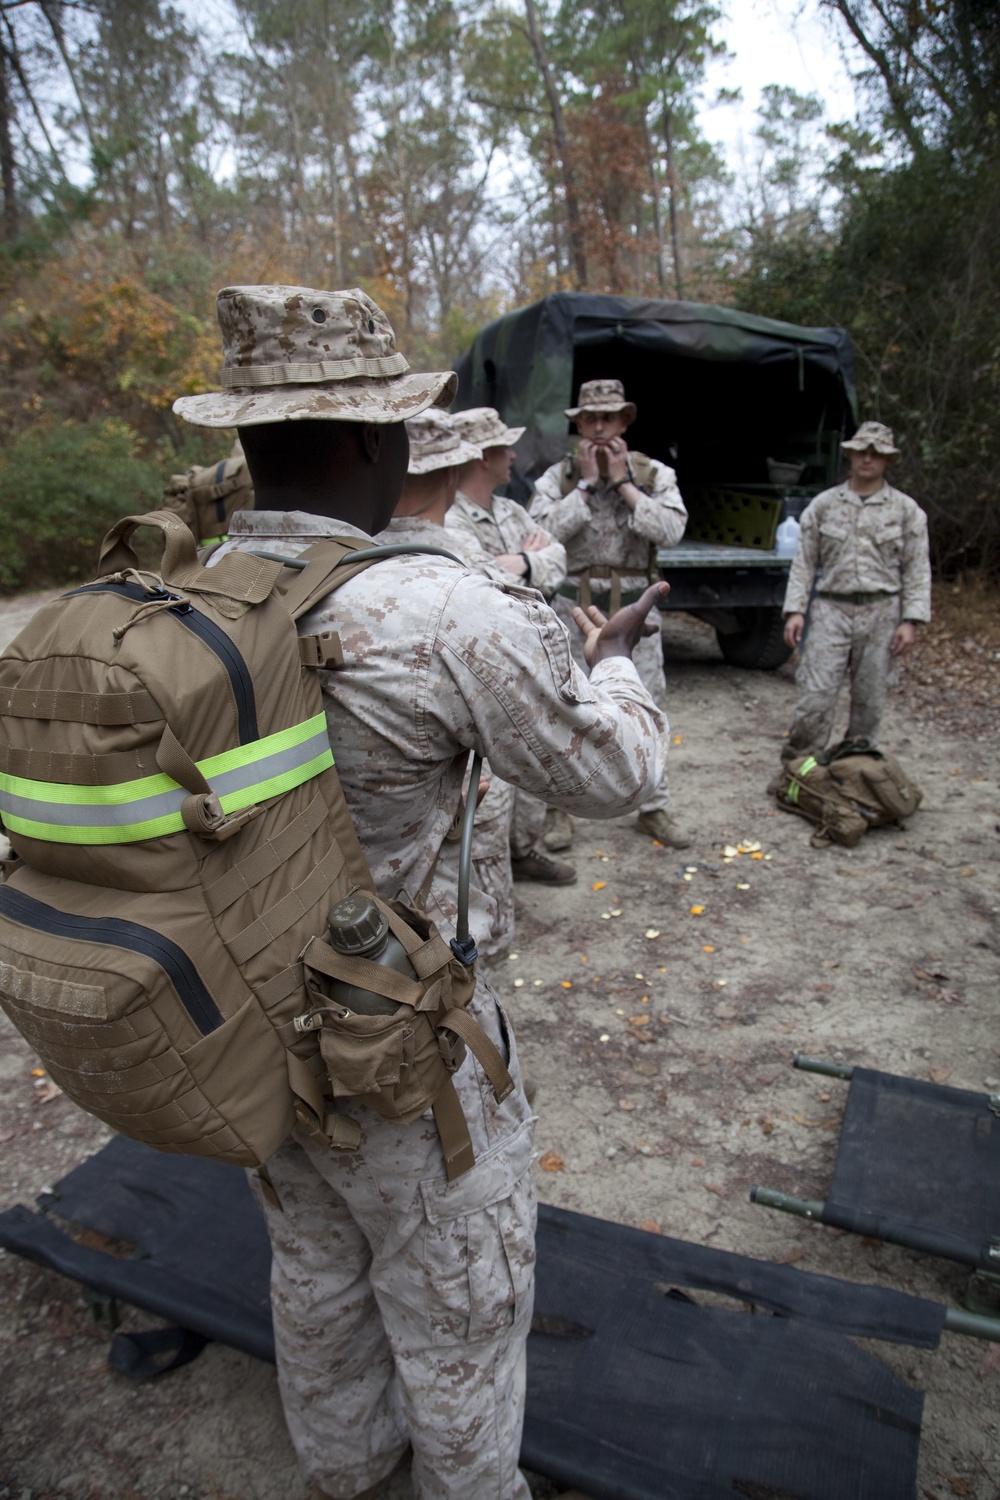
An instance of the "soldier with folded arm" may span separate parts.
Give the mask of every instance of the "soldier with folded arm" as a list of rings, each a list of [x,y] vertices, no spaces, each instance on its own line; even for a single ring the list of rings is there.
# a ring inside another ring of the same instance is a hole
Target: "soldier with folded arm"
[[[509,578],[538,590],[549,602],[566,577],[566,552],[563,544],[535,523],[523,506],[495,491],[510,480],[515,445],[526,430],[522,427],[508,428],[494,407],[477,407],[452,414],[458,433],[481,448],[481,458],[464,463],[460,474],[458,492],[445,520],[450,532],[476,548],[480,557],[491,561],[480,569],[492,577],[492,569],[501,567]],[[517,789],[513,793],[510,827],[510,857],[513,880],[558,885],[575,883],[577,870],[569,862],[553,858],[541,845],[546,813],[543,801]]]

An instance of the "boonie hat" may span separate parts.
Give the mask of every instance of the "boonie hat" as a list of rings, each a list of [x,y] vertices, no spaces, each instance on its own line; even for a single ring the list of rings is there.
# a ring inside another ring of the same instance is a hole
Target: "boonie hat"
[[[899,456],[900,450],[895,446],[893,430],[879,422],[870,421],[861,424],[852,438],[841,442],[841,448],[860,452],[870,447],[883,456]]]
[[[436,409],[430,409],[405,422],[410,445],[409,475],[419,475],[480,459],[483,455],[480,447],[462,437],[456,427],[454,416]]]
[[[182,397],[174,402],[173,412],[192,424],[209,427],[246,426],[293,420],[333,420],[390,424],[412,417],[434,404],[448,406],[454,395],[458,378],[451,372],[414,374],[396,346],[392,328],[384,312],[362,290],[328,291],[296,286],[258,285],[227,287],[217,294],[217,312],[223,347],[222,391]]]
[[[456,428],[461,436],[484,450],[493,447],[509,447],[514,445],[527,430],[524,426],[508,428],[497,410],[491,407],[476,407],[451,414]]]
[[[594,379],[581,384],[578,396],[578,406],[565,410],[565,415],[573,420],[583,411],[604,412],[621,412],[630,425],[635,419],[637,411],[636,404],[625,399],[623,382],[616,379]]]

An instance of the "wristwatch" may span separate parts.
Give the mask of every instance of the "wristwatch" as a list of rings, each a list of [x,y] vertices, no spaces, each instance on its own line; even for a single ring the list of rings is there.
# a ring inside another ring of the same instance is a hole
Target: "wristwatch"
[[[595,493],[597,487],[593,482],[587,481],[581,478],[577,483],[577,488],[589,494]]]

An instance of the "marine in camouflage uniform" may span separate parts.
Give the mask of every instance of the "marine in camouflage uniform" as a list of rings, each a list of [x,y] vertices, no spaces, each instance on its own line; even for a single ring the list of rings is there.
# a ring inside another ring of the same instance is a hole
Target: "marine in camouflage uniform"
[[[626,400],[621,381],[601,378],[581,384],[577,406],[565,412],[581,433],[577,452],[544,472],[537,482],[530,509],[532,519],[565,544],[569,576],[553,600],[557,614],[568,624],[574,605],[595,603],[605,614],[617,608],[619,602],[634,599],[655,572],[655,548],[675,546],[683,536],[688,517],[672,468],[628,448],[623,435],[636,417],[636,404]],[[674,848],[687,848],[691,842],[668,811],[670,799],[666,770],[661,781],[644,803],[637,822],[637,829]],[[666,699],[660,615],[650,616],[655,631],[642,639],[633,659],[645,686],[664,713]],[[550,849],[567,847],[572,839],[572,825],[563,813],[555,809],[548,818],[545,842]],[[584,666],[581,643],[572,643],[577,664]]]
[[[470,566],[503,583],[513,578],[500,567],[494,567],[475,539],[450,530],[444,523],[453,506],[461,469],[480,455],[479,447],[461,436],[453,416],[433,408],[405,423],[409,440],[410,458],[402,495],[388,526],[376,538],[377,543],[433,546],[453,553]],[[473,848],[473,880],[483,905],[470,915],[476,924],[470,927],[482,961],[493,964],[508,952],[514,937],[514,899],[509,836],[515,790],[490,773],[488,762],[483,763],[483,777],[488,786],[476,809]],[[438,858],[450,871],[449,880],[457,889],[460,821],[456,818]]]
[[[793,647],[802,643],[807,611],[810,623],[796,680],[799,692],[792,725],[781,752],[784,763],[823,749],[831,737],[839,692],[846,677],[850,685],[849,737],[876,744],[888,694],[898,679],[898,658],[913,645],[916,624],[930,620],[931,580],[926,514],[912,498],[885,482],[883,473],[898,452],[891,429],[880,423],[866,421],[842,447],[848,453],[851,471],[847,481],[814,497],[802,515],[798,546],[790,571],[784,604],[786,642]]]
[[[283,1209],[264,1207],[273,1250],[272,1301],[280,1387],[288,1426],[315,1497],[358,1498],[388,1475],[412,1444],[414,1488],[420,1500],[529,1500],[517,1465],[524,1400],[525,1346],[531,1315],[535,1201],[530,1169],[533,1121],[521,1086],[499,1104],[478,1062],[469,1054],[454,1078],[476,1152],[476,1165],[449,1184],[432,1115],[401,1127],[350,1099],[337,1105],[362,1128],[358,1150],[335,1154],[298,1130],[267,1164]],[[345,664],[322,674],[330,739],[347,802],[378,889],[386,898],[427,889],[428,908],[447,938],[454,931],[457,891],[438,855],[458,806],[469,750],[486,751],[500,776],[583,816],[615,816],[639,805],[662,774],[666,725],[628,658],[653,595],[590,635],[593,666],[589,680],[574,667],[565,631],[537,595],[500,589],[456,562],[413,554],[379,563],[352,578],[300,622],[304,634],[337,629]],[[227,548],[254,548],[295,556],[324,536],[348,537],[364,548],[389,519],[406,471],[404,420],[452,396],[453,376],[410,374],[382,312],[361,292],[332,293],[292,287],[249,287],[219,293],[226,391],[180,399],[177,414],[207,427],[239,424],[260,509],[235,515]],[[481,982],[469,1008],[519,1078],[515,1041],[495,993]]]
[[[469,461],[461,471],[458,492],[445,520],[448,529],[505,570],[509,577],[538,590],[549,601],[566,578],[566,551],[562,544],[531,520],[524,506],[494,491],[509,482],[514,455],[514,446],[526,430],[522,427],[508,428],[494,407],[476,407],[452,415],[459,433],[482,449],[481,459]],[[575,883],[576,871],[570,863],[552,858],[540,847],[546,815],[545,803],[521,790],[514,790],[509,838],[513,879],[559,885]]]

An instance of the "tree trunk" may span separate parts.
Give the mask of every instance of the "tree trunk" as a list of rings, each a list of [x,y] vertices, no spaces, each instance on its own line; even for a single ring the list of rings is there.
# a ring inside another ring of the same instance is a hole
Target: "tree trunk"
[[[564,115],[550,60],[544,45],[534,0],[525,0],[525,9],[530,41],[546,94],[553,125],[553,133],[565,198],[570,257],[574,278],[579,289],[585,288],[587,280],[587,270],[577,193],[570,160],[569,144]]]
[[[669,106],[664,104],[663,130],[666,153],[668,198],[672,254],[673,258],[676,295],[678,300],[683,300],[683,283],[679,236],[677,205],[677,186],[674,161],[671,112]]]
[[[2,183],[3,207],[3,240],[8,243],[16,240],[19,230],[19,217],[16,187],[16,175],[12,133],[13,107],[10,91],[10,56],[4,44],[0,40],[0,179]]]
[[[643,129],[650,182],[650,193],[654,231],[657,245],[657,271],[659,288],[661,293],[666,291],[666,285],[659,183],[656,176],[655,159],[648,123],[644,112],[643,119]]]

